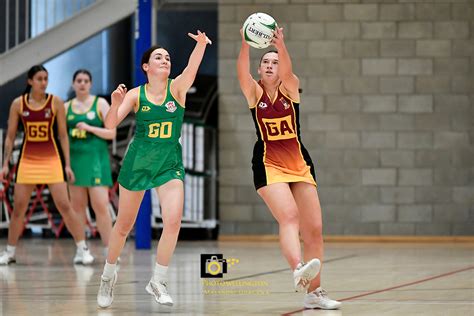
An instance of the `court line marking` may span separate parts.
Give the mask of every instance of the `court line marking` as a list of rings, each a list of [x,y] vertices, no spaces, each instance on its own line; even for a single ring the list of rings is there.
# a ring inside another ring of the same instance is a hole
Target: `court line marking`
[[[355,299],[383,292],[387,292],[396,289],[417,284],[452,275],[470,270],[474,269],[474,266],[469,266],[464,268],[452,271],[437,275],[410,282],[378,290],[376,290],[349,297],[344,298],[337,300],[341,302]],[[287,316],[304,311],[305,308],[293,311],[282,314],[282,316]]]
[[[225,282],[234,281],[253,277],[258,276],[272,274],[287,271],[289,270],[289,268],[280,269],[266,272],[249,275],[231,279],[224,279]],[[70,288],[74,288],[78,285],[70,286],[72,285],[59,285],[57,286],[48,286],[34,287],[29,289],[51,289]],[[323,264],[342,260],[352,258],[358,256],[355,254],[348,255],[329,259],[323,262]],[[117,285],[128,285],[140,283],[142,281],[130,281],[126,282],[121,282]],[[88,282],[87,284],[81,287],[96,287],[100,285],[100,283]]]
[[[100,283],[96,283],[88,282],[87,284],[83,285],[67,285],[61,286],[63,285],[57,286],[51,286],[43,287],[45,286],[39,287],[27,287],[27,289],[57,289],[66,288],[64,289],[73,288],[79,288],[92,287],[96,287],[100,286]],[[125,282],[119,283],[119,285],[127,285],[140,283],[140,281],[129,281]],[[26,287],[17,287],[17,289],[26,289]]]
[[[226,282],[240,280],[253,277],[266,275],[287,271],[291,270],[288,267],[286,268],[264,272],[248,275],[235,278],[227,279],[223,279],[222,281]],[[355,254],[350,254],[352,255],[348,255],[334,258],[323,261],[323,265],[328,263],[342,260],[357,257],[357,255]]]

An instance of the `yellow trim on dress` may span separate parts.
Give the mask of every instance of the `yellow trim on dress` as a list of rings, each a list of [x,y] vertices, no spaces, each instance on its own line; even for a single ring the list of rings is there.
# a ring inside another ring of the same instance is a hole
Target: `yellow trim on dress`
[[[20,166],[19,165],[24,155],[25,151],[26,144],[28,140],[28,132],[27,130],[24,134],[24,138],[22,146],[21,155],[21,156],[19,159],[17,169],[18,170]],[[21,120],[24,127],[26,130],[26,122],[24,121],[23,112],[23,108],[26,97],[26,95],[24,95],[21,97],[20,116]]]
[[[158,106],[162,106],[163,104],[167,98],[168,88],[169,80],[167,80],[165,94],[163,100],[159,103],[155,103],[151,102],[149,98],[148,99],[147,91],[147,87],[148,83],[147,82],[144,86],[144,94],[147,102],[151,103],[153,105]]]
[[[88,113],[92,108],[95,102],[98,97],[99,96],[95,96],[93,101],[89,107],[86,111],[80,113],[74,110],[73,101],[75,99],[77,100],[77,98],[75,98],[71,99],[70,102],[71,109],[74,114],[78,115],[82,115]]]
[[[138,91],[136,103],[134,107],[134,113],[137,113],[140,109],[140,97],[142,85],[138,86]]]
[[[299,153],[303,162],[309,169],[311,168],[307,163],[302,153],[301,144],[299,140],[298,133],[296,136],[296,140],[298,144],[299,148]],[[293,115],[294,119],[293,121],[295,129],[296,132],[298,129],[298,127],[296,123],[296,114],[293,102],[290,98]],[[317,186],[316,181],[312,175],[310,171],[309,174],[315,185]]]
[[[262,86],[262,94],[261,94],[259,98],[258,96],[256,103],[252,106],[249,105],[250,110],[251,109],[256,108],[260,100],[265,92]]]
[[[171,90],[171,85],[174,81],[174,79],[171,79],[171,81],[169,85],[169,92],[170,94],[176,102],[180,106],[183,108],[185,108],[185,105],[181,104],[178,100],[174,95]]]
[[[101,122],[103,122],[104,121],[99,104],[100,99],[97,95],[96,98],[96,100],[94,100],[94,103],[96,103],[96,112],[98,117]]]
[[[268,175],[266,166],[265,162],[266,154],[266,149],[267,145],[261,128],[258,116],[258,108],[255,108],[255,114],[256,122],[260,132],[261,139],[264,145],[264,149],[262,159],[263,165],[265,169],[266,184],[268,185]],[[258,100],[259,100],[262,98],[260,97]],[[263,96],[263,93],[262,94]]]
[[[32,111],[40,111],[44,109],[44,108],[47,104],[49,100],[53,95],[51,94],[46,94],[48,95],[45,102],[44,103],[39,109],[34,109],[29,106],[28,99],[28,95],[30,94],[26,94],[25,100],[25,104],[28,109]]]
[[[294,100],[286,94],[284,93],[283,92],[280,87],[281,87],[281,83],[280,86],[278,88],[281,94],[287,98],[294,103],[298,103],[299,104],[301,100],[298,101]]]
[[[51,106],[53,114],[53,116],[51,119],[50,129],[50,133],[51,139],[57,155],[57,157],[60,163],[60,172],[62,180],[61,182],[65,182],[65,177],[63,168],[64,168],[63,162],[61,160],[59,150],[56,143],[55,138],[53,127],[53,125],[58,122],[55,122],[56,118],[57,120],[56,114],[54,110],[54,98],[51,102]],[[56,182],[52,182],[50,183],[54,183]],[[66,119],[67,121],[67,116]]]

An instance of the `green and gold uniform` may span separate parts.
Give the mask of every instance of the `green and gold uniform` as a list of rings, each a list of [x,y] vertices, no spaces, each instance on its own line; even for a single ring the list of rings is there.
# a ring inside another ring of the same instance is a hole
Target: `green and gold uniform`
[[[104,126],[101,114],[98,108],[98,97],[95,98],[91,106],[85,113],[78,113],[74,112],[72,99],[69,103],[66,117],[70,144],[70,151],[71,169],[73,170],[75,177],[74,185],[83,187],[100,186],[112,186],[112,181],[108,147],[107,141],[95,135],[84,130],[80,130],[75,126],[80,122],[84,122],[91,126],[100,127]]]
[[[160,186],[173,179],[184,180],[184,169],[182,159],[182,149],[179,141],[184,114],[184,107],[180,105],[171,93],[170,89],[171,79],[168,79],[166,91],[166,96],[162,104],[154,104],[149,101],[146,94],[146,85],[139,86],[138,109],[136,113],[136,128],[135,135],[124,158],[118,180],[121,185],[125,188],[132,191],[140,191]]]

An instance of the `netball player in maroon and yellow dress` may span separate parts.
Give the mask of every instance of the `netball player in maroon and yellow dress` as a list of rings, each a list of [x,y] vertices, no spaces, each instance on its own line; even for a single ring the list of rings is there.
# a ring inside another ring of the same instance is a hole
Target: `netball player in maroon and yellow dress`
[[[9,227],[7,248],[0,256],[0,266],[15,262],[15,251],[18,240],[23,230],[25,214],[27,210],[31,194],[37,184],[47,184],[56,207],[62,216],[66,226],[76,242],[77,248],[73,263],[90,264],[94,261],[85,242],[84,226],[80,218],[72,208],[69,200],[65,176],[71,181],[74,181],[74,176],[70,166],[68,138],[64,105],[60,98],[46,93],[48,81],[48,72],[42,65],[32,66],[28,72],[28,84],[26,92],[14,100],[11,104],[4,150],[4,161],[0,176],[4,179],[9,171],[9,163],[19,122],[23,124],[25,134],[18,163],[14,193],[14,208]],[[64,169],[54,134],[57,129],[65,164]]]
[[[256,191],[264,201],[279,224],[280,247],[293,272],[295,291],[305,291],[304,306],[308,308],[337,309],[341,303],[330,299],[320,285],[320,270],[323,252],[321,208],[316,187],[314,167],[309,154],[301,142],[299,119],[300,101],[298,77],[293,73],[291,58],[285,45],[282,28],[276,28],[272,44],[278,50],[267,52],[262,56],[258,70],[261,79],[257,82],[250,73],[249,46],[242,35],[241,48],[237,63],[237,70],[240,86],[249,106],[256,127],[257,139],[253,152],[252,167]],[[301,254],[299,234],[301,234],[304,246],[304,259]]]

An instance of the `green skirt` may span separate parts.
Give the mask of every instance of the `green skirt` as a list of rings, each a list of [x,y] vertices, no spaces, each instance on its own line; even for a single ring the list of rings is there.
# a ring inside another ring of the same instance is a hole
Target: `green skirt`
[[[103,186],[111,187],[113,185],[110,165],[109,154],[107,146],[97,146],[97,148],[91,148],[87,151],[70,149],[70,153],[71,167],[75,176],[75,181],[73,185],[82,187]]]
[[[133,191],[141,191],[161,186],[171,180],[176,179],[184,181],[185,172],[182,160],[182,152],[180,144],[161,144],[136,141],[132,141],[124,158],[118,179],[119,184],[128,190]]]

